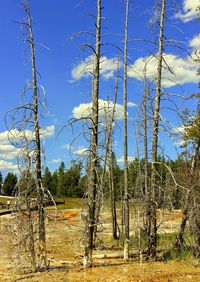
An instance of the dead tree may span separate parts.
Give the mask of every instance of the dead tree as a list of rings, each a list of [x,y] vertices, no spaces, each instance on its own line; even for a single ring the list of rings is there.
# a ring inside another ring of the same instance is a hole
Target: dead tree
[[[37,77],[37,73],[35,57],[35,45],[32,26],[32,21],[30,9],[29,0],[26,0],[25,10],[27,17],[27,23],[29,35],[29,40],[31,53],[32,73],[33,93],[33,97],[34,103],[33,101],[34,123],[34,130],[36,146],[36,178],[37,186],[38,208],[38,216],[39,224],[38,228],[39,236],[39,256],[38,269],[46,269],[47,265],[46,250],[45,225],[44,201],[44,192],[42,186],[42,179],[41,156],[41,149],[39,120],[38,105],[38,92]]]
[[[157,68],[156,87],[156,96],[154,101],[153,120],[152,148],[151,177],[151,190],[149,200],[149,208],[150,212],[148,216],[148,254],[150,258],[155,258],[156,254],[157,242],[157,217],[156,212],[157,208],[156,195],[157,186],[156,181],[156,172],[157,168],[156,165],[158,153],[158,143],[159,121],[160,106],[161,96],[162,78],[163,56],[163,46],[164,30],[164,26],[166,6],[166,0],[161,0],[161,10],[159,28],[160,29],[159,40],[158,62]]]
[[[126,11],[125,20],[124,41],[124,75],[123,79],[124,105],[124,215],[125,231],[124,252],[124,258],[126,261],[129,257],[129,204],[128,173],[128,151],[127,130],[127,82],[128,54],[128,28],[129,12],[129,8],[130,0],[126,0]]]
[[[102,5],[101,0],[97,0],[97,5],[96,28],[96,45],[94,55],[94,63],[93,78],[92,101],[92,113],[91,118],[92,122],[91,127],[91,149],[90,170],[89,174],[90,182],[89,180],[88,202],[87,218],[86,227],[86,238],[84,254],[84,267],[92,267],[92,256],[94,240],[94,230],[96,223],[96,200],[98,185],[97,173],[98,167],[98,124],[99,120],[98,113],[99,86],[100,70],[101,44],[101,24],[102,18],[101,14],[102,10]]]
[[[148,112],[147,114],[148,108],[148,102],[150,94],[150,87],[148,82],[147,75],[148,64],[152,58],[153,57],[149,57],[145,62],[144,64],[143,75],[143,81],[144,79],[143,86],[143,96],[141,108],[142,114],[142,124],[138,125],[142,127],[143,149],[144,147],[144,162],[143,171],[144,183],[142,186],[144,185],[144,188],[142,189],[142,193],[145,199],[146,203],[146,220],[147,220],[150,214],[150,207],[149,203],[150,195],[149,174],[149,168],[148,166],[149,162],[148,141]],[[145,230],[147,231],[148,227],[148,222],[145,222],[144,225]]]
[[[42,160],[41,129],[39,123],[39,105],[42,98],[39,93],[41,89],[37,82],[37,72],[35,56],[35,45],[32,25],[32,21],[29,0],[24,0],[22,3],[26,16],[25,21],[19,22],[24,28],[24,40],[30,51],[31,56],[32,80],[26,84],[23,94],[21,96],[21,105],[9,111],[7,115],[11,121],[11,127],[7,126],[9,130],[9,138],[12,144],[16,146],[19,152],[19,169],[21,173],[21,177],[16,188],[16,203],[18,207],[17,211],[20,213],[16,216],[18,220],[18,234],[19,241],[17,244],[20,248],[20,254],[30,252],[31,261],[32,271],[40,271],[47,268],[46,248],[45,227],[44,200],[44,191],[42,185]],[[41,108],[45,111],[45,102]],[[32,94],[28,98],[28,92]]]
[[[109,175],[110,196],[111,208],[112,221],[112,225],[113,239],[118,239],[117,228],[118,226],[117,221],[116,202],[115,195],[114,176],[114,171],[113,156],[112,137],[112,130],[114,121],[115,107],[117,99],[118,91],[118,86],[119,68],[119,60],[118,63],[118,70],[116,82],[115,91],[115,95],[113,111],[112,118],[110,124],[109,134],[110,134],[110,156]]]
[[[187,202],[186,203],[183,211],[182,220],[179,228],[179,232],[176,238],[175,244],[174,245],[176,250],[181,251],[183,249],[184,243],[185,239],[184,241],[184,236],[187,222],[189,217],[188,210],[188,199],[186,199]]]
[[[117,219],[116,203],[115,194],[114,176],[114,172],[113,153],[113,129],[115,118],[115,110],[117,101],[118,91],[119,70],[119,59],[118,61],[117,68],[117,72],[116,83],[114,91],[114,103],[108,128],[108,132],[106,153],[106,157],[107,159],[107,154],[109,154],[109,176],[110,198],[111,209],[112,223],[112,227],[113,239],[118,239],[117,228],[118,228]]]
[[[36,240],[37,242],[36,236],[37,224],[38,220],[36,214],[35,216],[34,211],[36,204],[33,196],[35,188],[35,182],[32,175],[31,166],[30,156],[28,150],[23,155],[26,165],[26,169],[22,172],[21,177],[16,185],[15,198],[16,209],[15,212],[17,212],[16,218],[17,220],[17,224],[15,222],[15,226],[17,225],[16,242],[18,246],[18,255],[20,256],[17,260],[17,262],[22,268],[23,264],[23,260],[26,260],[26,264],[30,258],[31,268],[34,273],[37,269],[37,253]],[[26,244],[28,247],[30,251],[26,252]]]
[[[143,138],[144,146],[144,191],[146,198],[147,200],[148,198],[149,191],[148,178],[148,138],[148,131],[147,133],[148,125],[147,106],[148,98],[149,94],[149,90],[147,76],[147,71],[148,63],[151,58],[149,60],[145,62],[144,71],[144,90],[142,106],[143,112],[143,130],[144,134]]]

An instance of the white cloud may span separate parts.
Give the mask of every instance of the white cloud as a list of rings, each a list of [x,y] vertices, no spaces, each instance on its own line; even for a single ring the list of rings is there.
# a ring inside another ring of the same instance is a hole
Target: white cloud
[[[200,49],[200,34],[197,34],[189,43],[190,46],[195,50]]]
[[[173,143],[177,146],[182,146],[186,143],[185,142],[184,140],[178,140],[180,141],[176,141]]]
[[[64,144],[63,146],[62,144],[62,148],[68,150],[70,150],[71,146],[70,144]]]
[[[172,130],[172,131],[174,135],[174,144],[177,146],[181,146],[185,144],[184,135],[186,128],[186,126],[182,125],[178,127],[174,127]]]
[[[51,163],[56,164],[61,163],[62,160],[59,158],[55,159],[54,159],[50,161]]]
[[[0,147],[0,159],[9,160],[15,159],[18,155],[19,153],[19,149],[15,148],[13,145],[7,144],[1,144]]]
[[[16,129],[12,129],[14,130],[8,131],[0,132],[0,140],[1,144],[9,145],[10,143],[8,136],[13,140],[18,141],[22,138],[26,138],[29,140],[33,139],[34,138],[34,134],[33,131],[29,130],[20,131]],[[54,135],[55,126],[53,125],[49,125],[51,126],[46,126],[45,128],[40,130],[41,137],[50,137]]]
[[[8,132],[9,131],[0,132],[0,159],[1,161],[6,160],[11,160],[16,159],[19,153],[20,153],[20,149],[15,147],[16,146],[11,145],[9,140],[8,135],[9,134],[10,139],[15,142],[17,142],[24,138],[25,138],[28,140],[34,139],[34,135],[32,131],[30,130],[18,131],[20,130],[15,129]],[[52,126],[48,126],[41,130],[41,137],[51,137],[54,133],[54,129],[55,129],[54,125],[50,125]],[[9,167],[11,163],[7,162],[4,164],[8,163],[8,167]]]
[[[87,117],[91,115],[92,105],[92,103],[81,103],[79,106],[75,107],[74,108],[72,112],[74,118],[78,119]],[[111,116],[113,108],[114,107],[114,103],[111,101],[110,101],[99,99],[99,116],[101,121],[105,115],[105,108],[109,113]],[[117,103],[115,106],[115,119],[118,120],[122,120],[123,118],[123,105]]]
[[[73,68],[71,73],[72,77],[72,82],[75,81],[76,81],[84,77],[87,77],[91,75],[93,71],[94,61],[94,56],[92,55],[88,57],[84,60],[85,61],[80,62],[77,66]],[[118,64],[118,58],[115,57],[110,59],[104,56],[103,56],[100,61],[100,74],[106,79],[108,79],[114,76],[115,71],[116,72]],[[121,62],[120,65],[121,67]]]
[[[134,103],[129,101],[127,104],[128,107],[136,107],[138,105]]]
[[[175,15],[175,18],[177,18],[181,20],[185,23],[195,19],[197,16],[198,12],[197,11],[197,7],[200,5],[199,0],[184,0],[183,5],[183,11],[179,12]]]
[[[17,165],[12,163],[13,162],[9,162],[4,160],[0,160],[0,169],[1,171],[5,170],[14,171],[18,171],[18,167]]]
[[[55,125],[49,125],[51,126],[47,126],[43,129],[41,129],[40,134],[45,137],[50,137],[54,135],[55,129]]]
[[[124,161],[124,156],[121,156],[121,157],[117,159],[118,164],[119,163],[123,163]],[[135,157],[131,156],[128,156],[128,162],[131,162],[135,160]]]
[[[5,144],[1,144],[0,147],[0,154],[2,152],[6,152],[10,151],[15,150],[15,147],[13,145]]]
[[[169,53],[165,53],[164,58],[170,68],[174,73],[169,72],[167,69],[163,68],[162,79],[162,86],[167,88],[175,85],[175,83],[181,85],[187,83],[198,83],[199,79],[196,74],[198,66],[192,59],[192,58],[188,56],[184,59],[178,56]],[[129,76],[139,80],[143,80],[143,71],[147,60],[149,61],[147,65],[147,72],[146,74],[148,79],[152,81],[156,79],[157,71],[157,63],[158,63],[156,58],[152,56],[148,57],[142,57],[136,60],[133,65],[130,66],[128,73]]]
[[[84,147],[80,147],[75,151],[73,152],[74,154],[82,156],[80,155],[84,156],[87,156],[89,153],[89,149]]]
[[[5,132],[0,132],[0,143],[3,144],[7,144],[8,145],[9,144],[8,135],[8,131],[3,131]]]
[[[11,151],[4,153],[0,153],[0,159],[8,160],[12,160],[17,158],[19,154],[19,150],[14,149],[16,150],[12,151]]]
[[[173,129],[173,133],[175,133],[184,134],[185,132],[186,126],[182,125],[178,127],[174,127]]]

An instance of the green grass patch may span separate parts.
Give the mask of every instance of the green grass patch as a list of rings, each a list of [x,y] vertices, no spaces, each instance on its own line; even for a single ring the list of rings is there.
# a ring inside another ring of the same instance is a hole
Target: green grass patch
[[[172,232],[174,233],[168,233],[158,234],[158,248],[161,249],[168,249],[173,248],[174,245],[176,240],[177,234],[177,232]]]
[[[14,199],[9,197],[4,197],[0,196],[0,205],[3,205],[3,209],[5,209],[6,208],[7,210],[7,201],[10,200],[10,208],[13,208],[14,206]]]
[[[164,256],[165,261],[173,260],[180,261],[187,261],[185,260],[189,261],[193,259],[194,257],[193,255],[191,246],[184,246],[181,250],[177,250],[172,248],[167,251],[166,252]]]
[[[130,245],[129,243],[130,250],[134,250],[139,248],[140,245],[141,250],[143,250],[147,249],[147,241],[146,236],[142,236],[140,237],[140,241],[139,243],[139,239],[137,235],[133,236],[130,236]],[[119,239],[115,240],[114,241],[113,237],[106,238],[105,237],[103,242],[106,247],[114,248],[118,248],[123,250],[124,246],[125,236],[121,236]]]
[[[175,244],[177,235],[178,235],[177,232],[173,232],[175,233],[171,233],[159,234],[158,237],[158,248],[161,249],[165,249],[166,251],[164,255],[164,257],[165,261],[176,260],[176,261],[189,260],[193,259],[193,255],[192,246],[186,241],[184,246],[183,246],[181,250],[179,250],[175,249],[174,244]],[[189,238],[189,236],[191,241],[192,239],[191,234],[188,233],[190,232],[186,232],[185,237]]]

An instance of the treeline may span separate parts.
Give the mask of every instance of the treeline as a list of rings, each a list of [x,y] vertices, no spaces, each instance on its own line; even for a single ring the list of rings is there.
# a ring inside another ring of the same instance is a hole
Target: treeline
[[[160,165],[158,167],[158,177],[157,182],[159,187],[163,188],[158,190],[159,196],[158,194],[159,203],[157,203],[159,208],[181,209],[184,197],[184,192],[180,185],[184,186],[188,180],[187,170],[191,165],[190,161],[186,161],[180,156],[175,160],[167,160],[163,157],[159,156],[158,161]],[[61,162],[60,167],[53,172],[52,173],[48,167],[45,168],[42,179],[43,185],[45,189],[49,190],[52,195],[58,197],[83,197],[86,191],[88,182],[87,171],[83,170],[82,162],[78,162],[74,161],[69,169],[66,169],[64,162]],[[138,202],[143,202],[146,196],[144,176],[144,159],[134,158],[136,159],[129,163],[128,170],[128,179],[130,190],[130,199],[133,199]],[[123,200],[123,189],[124,170],[118,165],[114,152],[113,154],[112,160],[113,164],[113,172],[114,196],[117,202]],[[15,187],[18,181],[17,177],[14,173],[9,172],[3,181],[2,173],[0,172],[1,193],[8,196],[14,195]],[[105,197],[108,198],[110,195],[110,190],[108,178],[108,173],[107,171],[106,176],[107,181],[104,182],[104,186],[103,188]],[[102,174],[103,168],[99,165],[99,174]],[[150,162],[148,165],[150,170]]]
[[[81,176],[82,164],[80,163],[73,163],[71,167],[68,169],[65,168],[64,162],[62,162],[57,170],[55,170],[52,174],[48,167],[46,167],[42,176],[42,183],[44,188],[48,190],[53,196],[64,197],[82,197],[84,193],[84,186],[85,176]],[[29,174],[27,179],[27,173],[25,173],[19,179],[13,172],[9,172],[6,176],[4,180],[0,171],[1,194],[9,196],[14,196],[16,190],[15,187],[18,182],[23,183],[23,186],[26,186],[26,182],[27,182],[31,179],[34,191],[36,191],[36,186],[34,176]],[[26,187],[23,188],[26,189]]]
[[[61,162],[59,168],[52,173],[51,172],[47,166],[46,168],[43,175],[43,186],[50,191],[50,192],[53,196],[64,197],[82,197],[84,194],[85,184],[85,180],[86,176],[82,175],[82,166],[81,162],[73,162],[70,168],[66,170],[64,162]]]

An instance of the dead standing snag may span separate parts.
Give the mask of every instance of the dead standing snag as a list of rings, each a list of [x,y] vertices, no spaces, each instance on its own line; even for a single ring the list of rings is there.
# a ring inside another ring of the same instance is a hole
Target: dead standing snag
[[[88,197],[87,202],[88,200],[87,211],[87,219],[86,223],[85,234],[86,238],[85,238],[84,261],[84,267],[92,267],[92,258],[94,239],[94,233],[96,222],[96,206],[98,183],[97,170],[98,172],[98,124],[99,120],[98,111],[99,87],[100,69],[101,45],[101,24],[102,18],[101,14],[102,10],[102,5],[101,0],[97,0],[97,5],[96,28],[96,43],[94,55],[95,56],[94,61],[93,79],[92,96],[92,112],[91,119],[92,117],[91,132],[91,154],[90,161],[89,178],[90,178],[88,190]]]
[[[21,176],[16,186],[17,207],[16,211],[19,212],[16,216],[16,224],[18,231],[17,237],[18,241],[16,244],[19,250],[19,260],[22,253],[25,257],[23,262],[28,263],[26,257],[29,257],[31,263],[32,271],[41,271],[47,269],[46,249],[45,226],[44,201],[44,190],[42,186],[42,159],[41,134],[44,134],[41,129],[39,123],[39,106],[45,107],[45,105],[41,103],[40,91],[42,87],[38,85],[37,78],[38,74],[36,65],[35,52],[35,44],[32,26],[32,21],[29,0],[25,0],[21,3],[24,9],[26,18],[23,22],[18,22],[23,26],[24,36],[24,42],[28,45],[27,47],[30,51],[32,75],[32,80],[25,85],[24,91],[21,97],[21,106],[15,108],[7,113],[6,122],[10,117],[11,126],[6,125],[9,129],[9,138],[12,144],[16,146],[19,153],[19,159],[18,164]],[[30,97],[27,96],[31,93]]]

